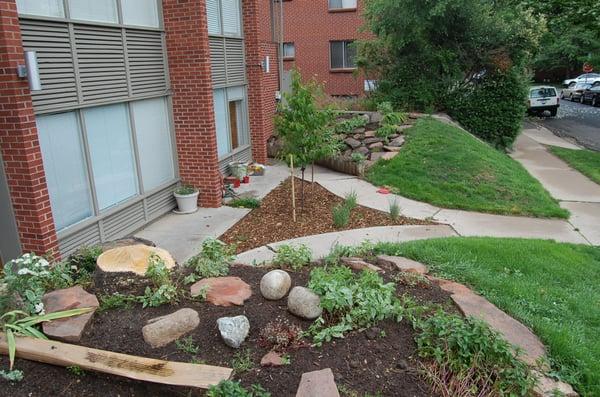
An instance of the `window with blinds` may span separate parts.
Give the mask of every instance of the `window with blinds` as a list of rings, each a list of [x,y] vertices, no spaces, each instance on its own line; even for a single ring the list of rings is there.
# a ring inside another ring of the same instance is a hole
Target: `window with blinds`
[[[209,35],[240,37],[242,36],[241,11],[241,4],[240,0],[206,0],[206,4],[208,24],[208,29]]]

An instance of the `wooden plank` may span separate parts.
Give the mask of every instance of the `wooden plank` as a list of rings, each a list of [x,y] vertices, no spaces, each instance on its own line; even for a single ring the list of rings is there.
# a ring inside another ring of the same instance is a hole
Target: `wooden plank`
[[[17,346],[16,353],[17,357],[49,364],[61,366],[78,366],[84,370],[95,371],[137,380],[179,386],[195,387],[205,389],[217,384],[221,381],[229,379],[233,371],[231,368],[167,361],[129,355],[47,340],[24,337],[17,337]],[[0,333],[0,353],[8,355],[8,347],[4,333]]]

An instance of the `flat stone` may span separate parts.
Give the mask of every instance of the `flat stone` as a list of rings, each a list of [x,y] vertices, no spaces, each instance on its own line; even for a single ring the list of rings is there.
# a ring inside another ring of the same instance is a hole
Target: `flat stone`
[[[408,115],[410,119],[417,119],[425,116],[424,115],[423,113],[422,113],[412,112]]]
[[[388,152],[399,152],[401,149],[401,147],[391,146],[384,146],[383,149]]]
[[[413,125],[411,124],[405,124],[401,125],[397,125],[396,127],[396,131],[398,132],[402,132],[408,129],[413,127]]]
[[[278,300],[283,298],[288,292],[291,286],[291,278],[289,274],[282,270],[273,270],[263,276],[260,283],[260,291],[264,298],[270,300]]]
[[[398,153],[399,152],[375,152],[371,154],[371,161],[377,161],[381,159],[384,160],[390,160],[394,158]]]
[[[452,293],[451,297],[462,313],[466,316],[472,316],[486,322],[491,328],[501,333],[508,342],[522,349],[523,353],[521,359],[529,365],[534,366],[539,359],[543,358],[546,354],[545,347],[535,334],[527,327],[511,317],[481,296],[475,293],[465,286],[455,282],[444,280],[434,279],[442,290]]]
[[[405,141],[405,140],[404,136],[400,136],[390,141],[390,143],[386,146],[396,147],[400,147],[404,145]]]
[[[80,286],[76,286],[70,288],[58,290],[45,294],[42,298],[46,314],[67,310],[79,308],[98,307],[99,303],[95,295],[88,293]],[[90,312],[82,315],[49,321],[42,324],[44,334],[53,339],[68,342],[79,342],[86,327],[92,319],[94,312]]]
[[[152,348],[157,348],[162,347],[178,339],[187,333],[192,331],[199,326],[199,315],[195,310],[188,308],[184,308],[171,314],[151,319],[148,322],[142,329],[144,341],[149,344]]]
[[[252,292],[250,286],[238,277],[220,277],[216,278],[209,278],[203,279],[193,284],[190,289],[191,296],[195,297],[200,295],[202,291],[206,289],[206,301],[215,305],[228,307],[234,305],[242,306],[245,300],[250,299]]]
[[[379,142],[383,142],[383,139],[378,137],[371,137],[373,138],[368,138],[364,139],[363,143],[366,145],[368,145]]]
[[[366,130],[364,134],[366,138],[371,138],[376,136],[376,131],[372,130],[368,130],[367,132]]]
[[[250,324],[248,318],[245,316],[242,315],[234,317],[223,317],[218,319],[217,322],[220,333],[223,340],[227,345],[233,348],[239,348],[249,334],[250,328]]]
[[[263,356],[261,360],[260,365],[263,367],[279,367],[285,365],[285,364],[282,357],[279,353],[272,351],[270,351],[270,352]]]
[[[353,132],[353,133],[358,134],[363,134],[367,131],[366,130],[365,128],[356,128]]]
[[[383,142],[376,142],[369,145],[369,149],[372,149],[383,148],[384,146]]]
[[[295,397],[338,397],[340,396],[335,382],[333,373],[331,369],[327,368],[319,371],[308,372],[303,374]]]
[[[364,146],[361,146],[353,151],[354,153],[358,153],[362,154],[366,156],[370,152],[368,148]]]
[[[163,249],[142,244],[134,245],[119,247],[108,250],[101,254],[97,260],[97,265],[102,271],[110,273],[131,272],[141,276],[145,275],[148,265],[148,261],[151,255],[156,254],[163,260],[167,268],[172,269],[176,264],[170,253]]]
[[[304,287],[297,286],[292,289],[288,297],[288,310],[293,314],[304,319],[313,320],[319,317],[322,313],[322,309],[320,305],[320,297],[309,289]]]
[[[579,395],[574,390],[571,385],[564,382],[558,381],[545,376],[536,371],[533,371],[534,375],[539,380],[534,389],[534,395],[537,397],[554,397],[558,395],[566,397],[576,397]]]
[[[383,272],[383,270],[379,267],[364,261],[362,259],[358,258],[346,257],[342,257],[344,258],[340,258],[341,263],[350,268],[354,270],[361,271],[366,269],[377,272]]]
[[[377,264],[384,268],[390,269],[394,269],[405,272],[410,272],[414,273],[423,274],[423,275],[428,273],[428,268],[424,264],[402,257],[382,255],[378,255],[377,258]]]
[[[344,144],[345,143],[349,146],[354,149],[359,147],[362,145],[361,142],[353,138],[349,137],[344,140]]]

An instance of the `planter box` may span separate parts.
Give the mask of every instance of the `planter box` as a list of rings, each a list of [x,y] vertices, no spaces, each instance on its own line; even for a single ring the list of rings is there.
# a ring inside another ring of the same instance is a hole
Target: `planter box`
[[[317,164],[330,169],[347,174],[352,175],[359,176],[363,176],[365,172],[366,167],[365,163],[360,164],[346,157],[342,156],[338,156],[331,158],[322,160],[317,162]]]

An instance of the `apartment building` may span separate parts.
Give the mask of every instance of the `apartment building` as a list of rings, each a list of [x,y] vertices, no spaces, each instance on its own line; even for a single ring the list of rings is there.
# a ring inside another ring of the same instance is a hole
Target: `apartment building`
[[[67,254],[79,247],[109,241],[129,234],[175,208],[173,189],[182,181],[200,188],[200,206],[215,207],[221,205],[223,177],[231,160],[266,162],[266,141],[272,133],[279,77],[276,65],[278,47],[273,38],[273,0],[0,0],[0,259],[5,262],[23,252]]]
[[[284,66],[287,75],[289,70],[297,68],[305,79],[314,78],[324,85],[325,91],[328,95],[354,97],[365,94],[365,77],[356,73],[355,56],[356,52],[352,44],[355,40],[368,38],[369,34],[360,30],[363,23],[362,13],[364,8],[363,0],[289,0],[283,2],[284,18],[284,46],[283,50]]]

